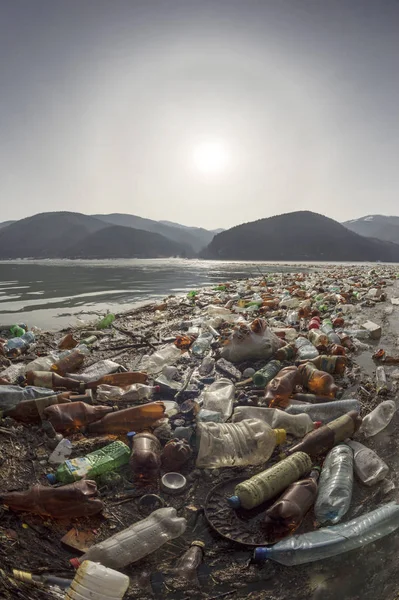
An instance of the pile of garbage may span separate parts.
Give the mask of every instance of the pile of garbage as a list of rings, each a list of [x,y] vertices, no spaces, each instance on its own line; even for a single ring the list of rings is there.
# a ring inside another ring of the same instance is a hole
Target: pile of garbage
[[[290,567],[329,558],[366,545],[392,533],[399,527],[399,503],[388,498],[396,488],[387,457],[372,450],[372,440],[392,427],[397,407],[394,399],[399,373],[392,343],[382,347],[383,325],[395,311],[397,278],[394,267],[333,266],[301,273],[273,273],[251,280],[228,282],[181,296],[172,296],[120,315],[107,314],[95,323],[86,323],[58,333],[46,333],[20,324],[0,327],[0,551],[2,558],[0,593],[1,598],[104,598],[187,597],[187,590],[201,590],[201,597],[214,597],[218,587],[217,565],[223,552],[229,555],[239,547],[247,553],[247,575],[222,580],[236,596],[266,560]],[[370,500],[370,488],[379,490]],[[368,500],[353,502],[359,494]]]

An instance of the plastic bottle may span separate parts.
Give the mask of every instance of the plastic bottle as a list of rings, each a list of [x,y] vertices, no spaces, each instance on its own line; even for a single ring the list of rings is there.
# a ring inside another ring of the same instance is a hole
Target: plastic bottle
[[[290,397],[299,381],[299,375],[297,367],[293,366],[283,368],[268,384],[267,384],[264,397],[269,406],[274,407],[282,406],[286,400]]]
[[[17,337],[21,337],[26,333],[25,329],[17,324],[15,324],[10,327],[10,332],[12,336]]]
[[[215,359],[209,356],[205,356],[207,357],[204,357],[198,370],[199,375],[202,377],[208,376],[209,375],[213,372],[215,364]]]
[[[147,518],[137,522],[104,541],[92,546],[80,559],[72,559],[74,566],[86,560],[92,560],[114,569],[122,568],[137,561],[158,549],[169,541],[178,537],[184,533],[187,525],[186,519],[177,517],[175,508],[165,507],[155,511]]]
[[[387,385],[387,381],[385,371],[383,366],[378,366],[376,369],[376,386],[377,394],[382,394],[386,393],[388,389]]]
[[[26,372],[26,380],[29,385],[38,386],[51,389],[62,388],[84,392],[84,385],[82,382],[58,375],[58,374],[51,372],[37,371],[39,372],[32,371]]]
[[[363,420],[360,432],[367,438],[374,436],[387,427],[391,421],[397,409],[396,404],[393,400],[388,400],[380,403],[376,408],[363,418]]]
[[[100,419],[105,415],[113,411],[112,407],[98,405],[91,406],[83,402],[71,402],[67,404],[55,404],[44,409],[43,413],[43,417],[49,421],[57,432],[70,432],[81,429],[87,425]]]
[[[248,509],[254,508],[276,496],[294,482],[307,473],[311,472],[312,464],[311,458],[305,452],[297,452],[291,456],[286,458],[272,466],[268,469],[237,485],[234,491],[235,495],[229,498],[228,502],[231,507],[237,509],[241,507]]]
[[[70,587],[66,592],[65,600],[122,600],[130,584],[129,577],[117,571],[107,568],[100,564],[86,560],[80,566]]]
[[[320,403],[335,402],[335,399],[327,396],[318,395],[306,393],[298,393],[292,395],[292,400],[303,403],[311,403],[315,404]]]
[[[278,429],[272,429],[268,424],[257,419],[249,419],[236,423],[197,423],[197,443],[199,450],[196,462],[196,466],[200,468],[211,468],[244,466],[264,463],[270,458],[276,446],[285,442],[286,438],[286,431]]]
[[[231,380],[225,378],[221,378],[216,381],[207,387],[206,387],[201,396],[203,403],[202,408],[206,410],[218,412],[221,415],[223,420],[225,421],[231,416],[233,408],[233,403],[235,395],[235,387]]]
[[[87,431],[90,433],[101,434],[105,433],[112,434],[126,434],[131,431],[141,431],[152,427],[157,421],[165,416],[165,405],[161,402],[154,402],[129,408],[108,414],[100,420],[88,425]]]
[[[336,400],[328,403],[310,404],[291,404],[285,409],[288,414],[294,415],[307,414],[314,421],[320,421],[323,423],[328,423],[339,417],[352,411],[360,412],[361,405],[359,401],[355,399],[346,399],[344,400]]]
[[[252,380],[255,386],[261,388],[266,386],[279,372],[282,368],[282,363],[278,360],[272,360],[261,369],[254,373]]]
[[[313,469],[308,477],[295,482],[288,487],[274,504],[266,511],[263,526],[274,540],[293,532],[299,527],[308,511],[313,506],[317,493],[318,487],[319,469]]]
[[[327,320],[325,319],[323,320],[323,324],[321,327],[321,331],[327,335],[329,342],[336,344],[340,344],[341,341],[340,338],[334,330],[333,327],[331,320]]]
[[[96,396],[98,401],[108,401],[117,402],[118,404],[126,402],[141,402],[146,400],[160,391],[160,385],[150,386],[143,384],[131,384],[133,385],[122,387],[103,385],[98,386]]]
[[[119,364],[112,361],[108,359],[104,359],[97,362],[93,364],[86,368],[83,373],[76,374],[72,373],[66,374],[71,378],[86,382],[91,382],[96,381],[107,375],[118,372],[117,371],[121,368]]]
[[[318,370],[324,371],[330,374],[344,374],[347,360],[345,356],[333,356],[321,355],[312,360],[308,361],[315,365]]]
[[[123,373],[116,373],[105,375],[97,380],[89,382],[85,384],[86,389],[97,389],[100,385],[123,386],[127,386],[139,383],[143,384],[147,382],[148,378],[147,374],[142,372],[125,372]]]
[[[306,452],[309,456],[314,457],[324,454],[337,444],[352,436],[358,429],[362,421],[358,413],[354,411],[350,412],[336,419],[314,431],[306,435],[303,440],[289,449],[285,454],[290,455],[296,452]]]
[[[192,345],[191,350],[192,354],[198,358],[202,358],[209,350],[214,337],[210,332],[206,330],[202,330],[200,334]]]
[[[275,352],[274,357],[277,361],[289,361],[294,359],[296,355],[297,351],[296,347],[294,343],[289,343],[291,344],[287,344],[279,349]]]
[[[298,337],[295,342],[295,344],[297,351],[297,359],[300,360],[311,359],[316,357],[320,354],[318,351],[308,339],[304,337]]]
[[[150,356],[144,356],[140,364],[140,368],[145,371],[149,374],[155,374],[161,372],[164,366],[172,364],[180,358],[182,354],[180,350],[173,344],[166,345],[162,349],[158,350]]]
[[[308,388],[312,392],[316,394],[329,396],[333,398],[337,395],[338,388],[334,382],[334,378],[328,373],[318,370],[316,366],[311,363],[307,363],[298,367],[299,377],[303,386]]]
[[[310,321],[308,327],[309,331],[316,329],[320,329],[321,321],[319,316],[314,316]]]
[[[331,345],[330,345],[328,350],[330,355],[339,356],[346,356],[346,350],[342,345],[338,344],[333,344]]]
[[[29,371],[50,371],[51,367],[55,362],[58,358],[58,355],[53,352],[45,356],[39,357],[25,365],[24,370],[25,373]]]
[[[6,505],[14,511],[21,511],[28,512],[44,516],[49,516],[62,519],[80,517],[92,515],[100,512],[103,508],[103,504],[97,496],[97,486],[94,481],[86,480],[82,480],[71,484],[54,488],[40,485],[35,485],[26,491],[18,492],[13,492],[1,494],[2,503]]]
[[[383,460],[371,449],[356,441],[351,440],[347,440],[347,444],[352,448],[354,455],[354,470],[355,474],[362,483],[368,486],[372,486],[386,478],[389,468]]]
[[[156,481],[159,474],[161,463],[161,445],[157,437],[147,431],[142,433],[136,433],[133,438],[133,443],[132,454],[130,460],[130,464],[136,482],[145,483]]]
[[[203,561],[205,544],[201,541],[197,540],[192,542],[190,548],[180,557],[174,570],[175,575],[189,582],[194,583],[198,583],[197,570],[199,566]]]
[[[83,457],[78,457],[67,461],[59,466],[55,474],[50,474],[46,476],[51,484],[57,481],[63,483],[71,483],[79,480],[83,478],[92,478],[114,470],[128,463],[130,456],[130,450],[128,446],[120,441],[116,441]]]
[[[340,521],[350,508],[353,488],[353,451],[347,444],[339,444],[332,449],[328,454],[324,462],[320,477],[318,493],[315,505],[315,515],[318,522],[322,524],[328,523],[335,524]]]
[[[76,349],[65,351],[69,353],[61,357],[52,365],[50,370],[58,374],[63,376],[67,373],[72,372],[81,367],[84,361],[85,357],[85,353],[81,349],[75,348]]]
[[[254,558],[259,561],[270,559],[288,566],[299,565],[329,558],[357,548],[362,548],[366,545],[390,534],[399,527],[399,505],[395,502],[390,502],[379,507],[373,511],[352,520],[346,523],[324,528],[308,533],[293,536],[279,542],[273,546],[257,548],[254,553]]]
[[[308,318],[311,312],[311,299],[307,299],[299,303],[298,312],[300,318]]]
[[[13,418],[18,421],[26,423],[40,423],[45,408],[55,404],[62,404],[71,402],[70,398],[70,392],[63,392],[63,393],[55,395],[54,394],[44,397],[31,400],[25,400],[20,402],[15,406],[3,412],[3,416],[7,416]]]
[[[233,415],[233,422],[239,422],[245,419],[259,419],[269,425],[274,429],[284,429],[286,433],[298,437],[302,437],[317,426],[307,414],[288,414],[287,412],[274,408],[245,406],[235,408]]]
[[[320,330],[318,329],[313,329],[309,331],[308,336],[309,341],[318,349],[320,349],[320,347],[324,347],[328,346],[329,342],[327,335]]]
[[[69,333],[64,336],[60,340],[57,345],[60,350],[67,350],[75,348],[79,343],[74,337],[73,333]]]
[[[17,406],[20,402],[48,396],[53,396],[55,391],[43,387],[31,386],[24,387],[11,385],[0,385],[0,411],[10,410]]]
[[[192,450],[190,444],[186,440],[182,439],[172,438],[164,447],[162,453],[162,465],[164,470],[171,472],[178,472],[183,465],[189,460],[192,454]]]
[[[115,320],[115,315],[111,313],[110,313],[105,316],[97,323],[96,327],[101,330],[102,329],[109,328]]]

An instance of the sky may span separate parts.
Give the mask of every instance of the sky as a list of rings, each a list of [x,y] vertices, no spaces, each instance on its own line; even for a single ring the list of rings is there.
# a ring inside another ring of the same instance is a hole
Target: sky
[[[44,211],[69,210],[88,214],[122,212],[209,228],[227,228],[240,223],[296,210],[313,210],[341,221],[369,214],[398,215],[399,99],[399,0],[10,0],[2,3],[0,25],[0,221],[20,218]]]

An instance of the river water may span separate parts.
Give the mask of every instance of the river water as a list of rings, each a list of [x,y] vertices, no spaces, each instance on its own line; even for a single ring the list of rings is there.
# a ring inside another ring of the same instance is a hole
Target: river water
[[[76,260],[44,260],[40,261],[26,260],[0,262],[0,325],[18,322],[51,330],[76,324],[78,318],[85,320],[93,319],[94,315],[107,311],[120,312],[155,298],[161,298],[169,294],[178,294],[201,287],[214,285],[220,282],[260,275],[268,272],[306,270],[293,263],[262,263],[207,261],[175,259],[127,259],[94,261]]]

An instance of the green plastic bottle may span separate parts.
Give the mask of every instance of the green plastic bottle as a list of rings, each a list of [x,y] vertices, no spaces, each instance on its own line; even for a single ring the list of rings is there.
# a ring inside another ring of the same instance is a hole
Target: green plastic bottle
[[[26,333],[24,328],[23,328],[17,324],[14,325],[10,327],[10,329],[11,334],[15,337],[20,337],[24,335]]]
[[[281,362],[277,360],[271,360],[267,365],[258,371],[252,376],[252,380],[255,386],[261,388],[266,386],[279,372],[282,368]]]
[[[115,316],[113,313],[109,313],[102,319],[100,321],[97,325],[97,328],[100,329],[104,329],[110,327],[114,320],[115,320]]]
[[[48,474],[47,478],[50,483],[60,482],[65,484],[72,483],[85,477],[92,480],[96,477],[108,472],[113,471],[128,463],[130,458],[130,449],[126,444],[120,441],[116,441],[83,457],[79,457],[66,461],[59,466],[55,474]]]

